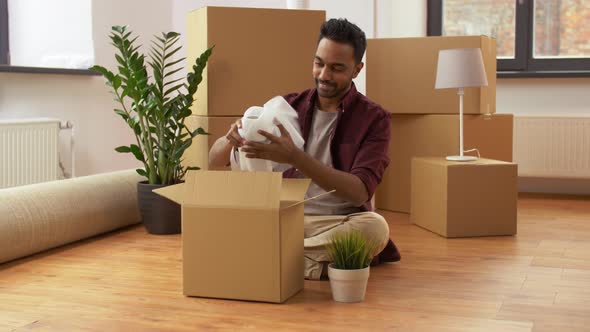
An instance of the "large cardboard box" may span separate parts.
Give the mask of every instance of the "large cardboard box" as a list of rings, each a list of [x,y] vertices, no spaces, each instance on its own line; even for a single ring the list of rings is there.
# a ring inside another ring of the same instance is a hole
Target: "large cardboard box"
[[[208,162],[208,155],[211,148],[217,139],[226,135],[229,130],[231,125],[241,118],[240,116],[230,117],[215,117],[197,116],[193,115],[186,118],[185,123],[191,131],[195,130],[200,127],[210,134],[208,135],[199,135],[194,138],[192,144],[185,152],[183,156],[183,165],[192,166],[197,166],[204,170],[209,169]],[[228,168],[223,168],[227,170]]]
[[[411,219],[415,224],[445,237],[464,237],[479,236],[512,235],[516,234],[517,228],[517,165],[513,163],[484,159],[471,162],[458,162],[448,161],[444,158],[414,158],[412,162],[411,191],[412,200],[411,211]]]
[[[464,103],[464,114],[481,114],[496,113],[496,43],[495,39],[483,36],[448,36],[440,37],[373,39],[368,40],[366,60],[366,93],[369,98],[383,106],[388,112],[404,114],[454,114],[459,112],[459,97],[456,89],[434,90],[437,70],[438,52],[442,49],[465,48],[481,48],[488,82],[488,87],[473,87],[465,88]]]
[[[191,68],[199,55],[210,46],[215,46],[203,76],[203,80],[196,94],[196,101],[192,109],[193,114],[212,116],[242,115],[248,107],[262,104],[275,96],[304,90],[313,87],[312,66],[321,24],[325,21],[325,11],[218,7],[204,7],[188,14],[187,45],[187,61]]]
[[[459,115],[392,115],[392,134],[389,149],[390,164],[385,173],[381,183],[378,187],[375,195],[376,203],[376,208],[392,211],[410,213],[410,189],[411,159],[415,157],[439,157],[459,154]],[[513,142],[513,114],[495,114],[490,116],[484,115],[464,115],[464,150],[478,147],[481,157],[505,161],[512,161]]]
[[[186,183],[162,188],[154,191],[182,205],[182,249],[183,293],[188,296],[220,298],[282,303],[302,289],[304,280],[303,227],[303,200],[309,184],[309,179],[282,179],[282,174],[277,172],[252,172],[206,171],[188,171]]]

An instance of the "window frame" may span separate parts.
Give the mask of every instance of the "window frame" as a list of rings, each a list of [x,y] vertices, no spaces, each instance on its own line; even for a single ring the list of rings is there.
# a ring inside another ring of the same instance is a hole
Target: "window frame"
[[[21,73],[59,74],[72,75],[86,75],[99,76],[100,73],[87,69],[54,68],[42,67],[10,66],[9,29],[8,0],[0,0],[0,72]]]
[[[8,17],[8,5],[7,0],[0,0],[0,65],[9,65],[9,48]]]
[[[534,7],[533,0],[515,0],[516,11],[515,16],[515,55],[514,59],[497,59],[497,76],[506,78],[515,77],[590,77],[590,57],[582,58],[540,59],[534,57]],[[427,0],[427,36],[442,36],[443,4],[443,0]]]

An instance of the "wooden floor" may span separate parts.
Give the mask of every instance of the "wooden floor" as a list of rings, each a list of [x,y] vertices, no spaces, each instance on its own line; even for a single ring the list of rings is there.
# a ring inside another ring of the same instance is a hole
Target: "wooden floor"
[[[384,212],[403,257],[401,263],[379,266],[372,269],[365,302],[358,304],[340,304],[332,301],[328,282],[305,282],[305,290],[283,305],[182,297],[181,292],[180,236],[150,236],[140,227],[135,227],[0,266],[0,331],[125,331],[280,330],[317,331],[367,330],[434,331],[590,331],[590,202],[582,199],[521,196],[519,200],[519,219],[518,236],[512,237],[446,239],[410,224],[406,215]]]

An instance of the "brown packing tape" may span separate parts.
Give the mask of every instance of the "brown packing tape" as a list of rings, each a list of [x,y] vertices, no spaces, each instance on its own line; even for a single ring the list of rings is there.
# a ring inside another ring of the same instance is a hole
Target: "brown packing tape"
[[[303,200],[286,206],[283,208],[288,208],[304,203],[308,201],[314,200],[321,197],[325,196],[332,193],[336,192],[336,190],[333,190],[323,193],[317,195]]]

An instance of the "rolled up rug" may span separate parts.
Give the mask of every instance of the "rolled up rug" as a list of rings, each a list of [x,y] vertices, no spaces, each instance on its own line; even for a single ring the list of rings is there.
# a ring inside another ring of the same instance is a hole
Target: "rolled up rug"
[[[137,201],[137,183],[144,179],[133,170],[125,170],[82,177],[10,188],[0,189],[0,263],[16,259],[133,224],[141,221]]]

